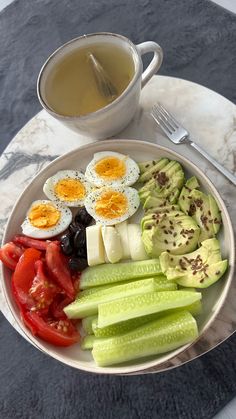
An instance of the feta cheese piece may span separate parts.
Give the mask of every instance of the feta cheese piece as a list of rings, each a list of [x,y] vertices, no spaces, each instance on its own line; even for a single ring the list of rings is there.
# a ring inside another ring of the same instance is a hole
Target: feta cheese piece
[[[139,261],[148,259],[148,257],[146,253],[142,239],[142,233],[141,228],[139,224],[128,224],[128,235],[130,251],[131,255],[131,259],[135,261]]]
[[[101,230],[101,225],[97,224],[93,225],[86,228],[86,233],[87,253],[88,265],[90,266],[94,266],[100,264],[105,263],[105,254]]]
[[[109,262],[111,263],[115,263],[119,261],[122,257],[123,253],[122,248],[120,236],[116,230],[115,227],[111,226],[103,226],[102,229],[102,234],[103,242],[105,249],[106,256]]]
[[[122,248],[123,250],[123,255],[122,259],[130,259],[130,251],[128,235],[128,225],[127,221],[123,221],[115,226],[116,229],[120,236]]]

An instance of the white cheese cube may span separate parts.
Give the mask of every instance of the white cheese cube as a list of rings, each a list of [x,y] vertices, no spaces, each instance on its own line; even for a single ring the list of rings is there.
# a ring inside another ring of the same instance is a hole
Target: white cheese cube
[[[115,263],[119,261],[122,257],[123,254],[122,249],[120,237],[118,233],[115,228],[116,227],[110,226],[103,226],[102,229],[103,244],[104,244],[106,256],[109,262],[111,263]]]
[[[97,224],[98,225],[93,225],[86,228],[86,233],[87,253],[88,265],[90,266],[94,266],[100,264],[105,263],[105,258],[104,249],[101,230],[101,225]]]
[[[139,261],[143,260],[148,259],[148,257],[145,250],[141,235],[142,233],[140,225],[136,224],[128,224],[128,234],[130,251],[131,255],[131,259],[135,261]]]
[[[123,259],[130,259],[130,251],[128,235],[128,225],[127,221],[123,221],[115,226],[116,229],[120,236],[122,248],[123,250]]]

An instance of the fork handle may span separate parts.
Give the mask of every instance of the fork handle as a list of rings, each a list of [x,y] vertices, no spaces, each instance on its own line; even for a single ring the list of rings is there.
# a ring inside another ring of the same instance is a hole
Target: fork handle
[[[218,162],[213,158],[199,145],[195,143],[190,140],[190,145],[202,155],[213,165],[226,177],[236,186],[236,176],[225,168]]]

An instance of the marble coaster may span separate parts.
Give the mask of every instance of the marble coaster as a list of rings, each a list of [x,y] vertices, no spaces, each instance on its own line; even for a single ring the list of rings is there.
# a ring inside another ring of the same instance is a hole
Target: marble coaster
[[[236,224],[235,187],[209,163],[196,152],[186,145],[175,146],[164,136],[150,115],[151,106],[159,100],[189,131],[193,140],[203,146],[214,157],[232,172],[236,173],[236,106],[220,95],[204,87],[185,80],[162,76],[154,76],[142,91],[140,105],[132,121],[127,128],[116,136],[116,138],[144,140],[168,147],[189,158],[193,163],[197,164],[212,181],[224,200],[232,220],[234,229],[236,232]],[[0,188],[1,192],[0,213],[0,239],[11,210],[18,197],[36,174],[53,159],[81,145],[88,144],[91,140],[69,130],[54,119],[43,110],[39,113],[24,126],[11,142],[0,159]],[[224,307],[220,312],[214,324],[200,340],[186,351],[159,367],[146,370],[146,372],[155,372],[175,367],[195,358],[210,350],[228,338],[236,329],[236,314],[235,310],[236,292],[236,285],[232,284],[231,288]],[[15,322],[0,289],[0,305],[2,312],[15,329],[26,338]]]

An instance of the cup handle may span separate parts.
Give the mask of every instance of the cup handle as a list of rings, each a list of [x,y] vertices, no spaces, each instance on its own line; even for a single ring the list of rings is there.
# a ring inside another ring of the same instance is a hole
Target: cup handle
[[[162,63],[163,59],[163,51],[161,47],[156,43],[152,41],[148,41],[140,44],[136,45],[137,49],[141,56],[147,53],[152,52],[154,53],[152,60],[142,75],[141,88],[143,88],[150,79],[159,69]]]

